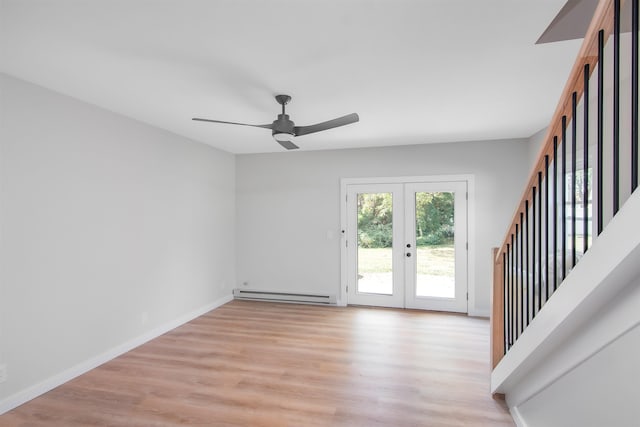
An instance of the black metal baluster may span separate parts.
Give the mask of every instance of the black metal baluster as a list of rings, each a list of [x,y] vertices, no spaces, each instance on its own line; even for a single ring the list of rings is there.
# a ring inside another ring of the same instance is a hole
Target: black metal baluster
[[[603,231],[603,164],[604,140],[604,30],[600,30],[598,34],[598,98],[597,121],[598,130],[597,139],[597,236]]]
[[[506,265],[508,273],[506,279],[506,289],[505,293],[506,295],[506,303],[505,305],[507,313],[505,318],[506,320],[505,330],[506,336],[506,340],[505,349],[509,349],[511,340],[511,303],[511,276],[512,272],[511,265],[511,246],[507,243],[507,248],[506,252],[507,254]]]
[[[549,295],[549,155],[545,155],[545,304],[548,299]]]
[[[588,169],[589,161],[588,157],[589,149],[588,150],[589,142],[589,88],[590,66],[587,62],[584,67],[584,81],[583,104],[584,108],[583,139],[583,217],[583,254],[587,252],[588,248],[588,238],[589,234],[588,223],[589,181],[589,167]]]
[[[519,230],[519,224],[516,224],[515,255],[515,263],[514,302],[514,316],[515,314],[514,324],[515,328],[514,333],[514,342],[519,338],[520,334],[519,324],[520,312],[521,314],[520,305],[520,297],[521,293],[519,292],[520,288],[520,273],[521,267],[519,246],[520,246],[519,240],[521,237]]]
[[[619,211],[620,192],[619,182],[620,178],[619,174],[620,158],[620,0],[614,0],[614,44],[613,48],[614,52],[613,101],[613,216]]]
[[[567,235],[566,218],[566,162],[567,158],[566,153],[567,152],[566,148],[567,144],[566,134],[567,116],[562,116],[562,138],[561,142],[562,154],[562,167],[561,171],[562,177],[561,202],[562,233],[561,239],[562,255],[561,266],[562,264],[562,281],[566,276],[566,233]]]
[[[639,67],[638,60],[639,16],[639,6],[640,0],[632,0],[632,51],[631,55],[632,77],[632,99],[631,103],[632,125],[631,148],[631,156],[632,160],[631,169],[632,176],[631,189],[632,193],[637,188],[638,184],[638,111],[639,107],[638,90],[638,79],[639,75],[638,68]]]
[[[503,252],[503,265],[502,263],[503,271],[503,354],[506,354],[507,350],[507,314],[508,316],[507,309],[507,261],[506,252]]]
[[[535,316],[535,299],[536,277],[536,267],[537,263],[536,256],[536,202],[537,190],[535,186],[532,189],[532,235],[531,239],[532,243],[531,248],[531,256],[532,260],[531,271],[532,275],[531,292],[532,306],[531,313],[533,319]]]
[[[525,270],[526,274],[525,279],[526,292],[525,290],[526,300],[526,326],[530,325],[529,324],[530,316],[529,308],[530,304],[530,286],[529,288],[530,282],[529,280],[530,276],[529,259],[530,255],[529,248],[529,235],[530,231],[529,216],[529,201],[525,199],[525,221],[523,224],[523,232],[525,243],[524,242],[525,256]]]
[[[542,172],[539,171],[538,174],[538,210],[537,214],[538,222],[538,247],[537,245],[538,251],[537,257],[538,263],[538,277],[537,286],[538,304],[537,311],[539,312],[542,306]]]
[[[520,335],[524,329],[524,255],[523,257],[524,249],[524,226],[521,226],[520,241],[520,304]],[[523,214],[524,213],[520,212],[520,224],[523,224]]]
[[[514,288],[515,290],[516,268],[516,258],[517,256],[515,252],[516,248],[514,245],[514,233],[511,236],[511,266],[512,270],[511,283],[511,300],[510,304],[511,308],[511,324],[510,331],[511,335],[510,341],[510,345],[513,345],[514,341],[515,329],[515,320],[516,316],[515,311],[515,305],[514,301],[515,299],[515,295]],[[517,224],[516,229],[517,231]]]
[[[572,252],[572,263],[571,268],[575,267],[576,261],[576,180],[577,158],[577,93],[573,91],[572,98],[572,135],[571,158],[572,165],[571,186],[571,236],[572,242],[571,246]]]
[[[517,339],[518,334],[517,330],[518,326],[518,267],[518,252],[517,241],[518,235],[516,234],[513,245],[512,249],[514,253],[514,270],[513,289],[512,293],[513,299],[512,306],[513,304],[513,327],[512,331],[513,339],[512,346]]]
[[[554,197],[553,206],[553,256],[554,274],[553,287],[554,293],[557,288],[558,276],[558,264],[557,260],[558,256],[558,248],[557,241],[558,229],[557,225],[558,221],[557,209],[558,201],[557,170],[558,156],[557,154],[558,140],[557,136],[554,136],[553,160],[553,193]]]

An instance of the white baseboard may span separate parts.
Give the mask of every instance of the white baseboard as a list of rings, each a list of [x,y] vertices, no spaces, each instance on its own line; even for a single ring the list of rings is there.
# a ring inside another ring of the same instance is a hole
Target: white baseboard
[[[491,313],[487,310],[480,310],[472,308],[468,308],[468,316],[472,317],[476,317],[489,318]]]
[[[515,406],[510,409],[510,413],[517,427],[528,427],[528,425],[522,417],[517,406]]]
[[[469,308],[468,311],[467,315],[471,317],[475,317],[488,318],[490,317],[490,312],[487,310],[479,310],[471,308]],[[336,303],[336,306],[341,307],[346,307],[347,305],[346,300],[342,300],[338,299]]]
[[[30,387],[12,395],[0,402],[0,415],[25,403],[83,374],[141,345],[170,331],[202,315],[233,300],[233,296],[229,295],[199,308],[198,308],[175,319],[157,327],[142,335],[130,340],[107,351],[83,362]]]

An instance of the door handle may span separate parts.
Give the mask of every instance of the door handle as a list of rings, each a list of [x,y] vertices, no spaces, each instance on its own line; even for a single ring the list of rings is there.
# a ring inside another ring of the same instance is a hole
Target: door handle
[[[406,255],[407,257],[411,257],[411,253],[409,252],[407,252]]]

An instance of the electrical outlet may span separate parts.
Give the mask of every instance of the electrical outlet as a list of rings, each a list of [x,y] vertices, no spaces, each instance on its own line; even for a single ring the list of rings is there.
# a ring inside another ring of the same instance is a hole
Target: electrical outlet
[[[7,368],[6,364],[0,364],[0,383],[2,383],[6,381],[7,377]]]

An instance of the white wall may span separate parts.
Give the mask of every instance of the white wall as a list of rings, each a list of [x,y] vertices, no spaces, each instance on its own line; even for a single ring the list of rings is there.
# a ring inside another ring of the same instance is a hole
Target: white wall
[[[529,172],[527,140],[505,141],[418,145],[382,148],[240,155],[236,157],[237,247],[237,287],[247,282],[249,288],[338,293],[340,282],[340,178],[362,177],[470,174],[475,175],[476,195],[476,261],[475,265],[476,306],[469,309],[475,313],[488,314],[491,277],[491,247],[501,244]]]
[[[528,139],[528,150],[529,166],[529,170],[532,171],[537,161],[544,142],[544,137],[546,136],[547,128],[544,128],[532,135]]]
[[[229,296],[235,282],[235,195],[235,159],[232,155],[106,111],[13,78],[0,74],[0,287],[0,362],[8,365],[8,380],[0,386],[0,409],[2,400],[159,328]]]
[[[589,427],[612,426],[636,426],[640,417],[640,391],[637,386],[640,375],[640,326],[636,326],[630,329],[536,395],[515,409],[516,416],[528,426],[576,426]],[[640,301],[640,279],[636,279],[634,283],[630,284],[622,293],[626,299],[633,299],[636,307],[635,315],[637,323],[637,308]],[[608,314],[601,313],[593,316],[602,318],[611,315],[612,308],[607,306]],[[598,326],[588,325],[596,330]]]

